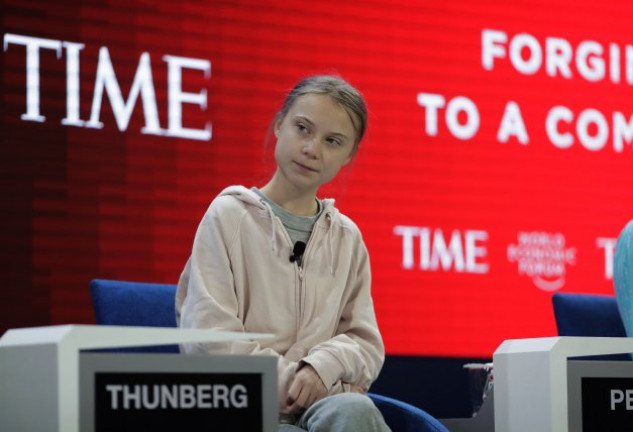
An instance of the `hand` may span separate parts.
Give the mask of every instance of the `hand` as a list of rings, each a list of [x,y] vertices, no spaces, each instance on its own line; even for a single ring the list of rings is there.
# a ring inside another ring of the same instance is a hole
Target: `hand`
[[[295,414],[306,409],[319,400],[327,396],[328,392],[324,384],[314,368],[310,365],[304,365],[296,374],[288,392],[287,408],[289,412]]]
[[[351,384],[349,392],[350,391],[352,393],[367,394],[367,390],[364,389],[359,386]]]

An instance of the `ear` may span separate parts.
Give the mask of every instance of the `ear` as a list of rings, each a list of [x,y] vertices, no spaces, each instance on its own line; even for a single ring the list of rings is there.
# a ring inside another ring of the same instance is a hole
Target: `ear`
[[[282,121],[280,120],[276,120],[273,127],[273,131],[276,138],[278,138],[280,131]]]

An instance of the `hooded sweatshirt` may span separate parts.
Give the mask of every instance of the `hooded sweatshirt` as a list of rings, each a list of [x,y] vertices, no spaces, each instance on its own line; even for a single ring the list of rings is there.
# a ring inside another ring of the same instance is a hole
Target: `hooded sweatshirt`
[[[377,325],[370,291],[371,277],[368,253],[357,226],[334,207],[334,200],[323,199],[323,210],[316,222],[305,249],[302,266],[289,262],[293,245],[284,226],[268,205],[254,192],[242,186],[230,186],[214,199],[198,227],[191,255],[180,277],[176,297],[176,317],[181,328],[205,328],[230,331],[271,333],[275,337],[256,341],[185,344],[180,349],[187,353],[240,354],[272,355],[278,359],[279,405],[283,408],[296,371],[306,363],[313,367],[331,394],[353,390],[366,392],[379,373],[384,360],[384,347]]]

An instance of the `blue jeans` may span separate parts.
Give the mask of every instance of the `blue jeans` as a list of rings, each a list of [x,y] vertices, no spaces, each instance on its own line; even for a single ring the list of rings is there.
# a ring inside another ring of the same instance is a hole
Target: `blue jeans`
[[[285,424],[279,425],[278,432],[391,432],[380,412],[368,396],[355,393],[343,393],[329,396],[316,402],[304,412],[294,425]]]

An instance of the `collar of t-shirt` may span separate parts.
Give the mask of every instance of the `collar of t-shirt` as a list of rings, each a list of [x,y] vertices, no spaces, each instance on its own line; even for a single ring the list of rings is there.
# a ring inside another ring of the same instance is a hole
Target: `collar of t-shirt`
[[[299,216],[294,214],[283,208],[271,200],[266,196],[255,186],[250,189],[263,199],[271,208],[273,212],[281,221],[289,235],[294,246],[297,241],[301,241],[307,243],[314,225],[321,214],[323,209],[322,203],[317,199],[318,210],[316,214],[312,216]]]

